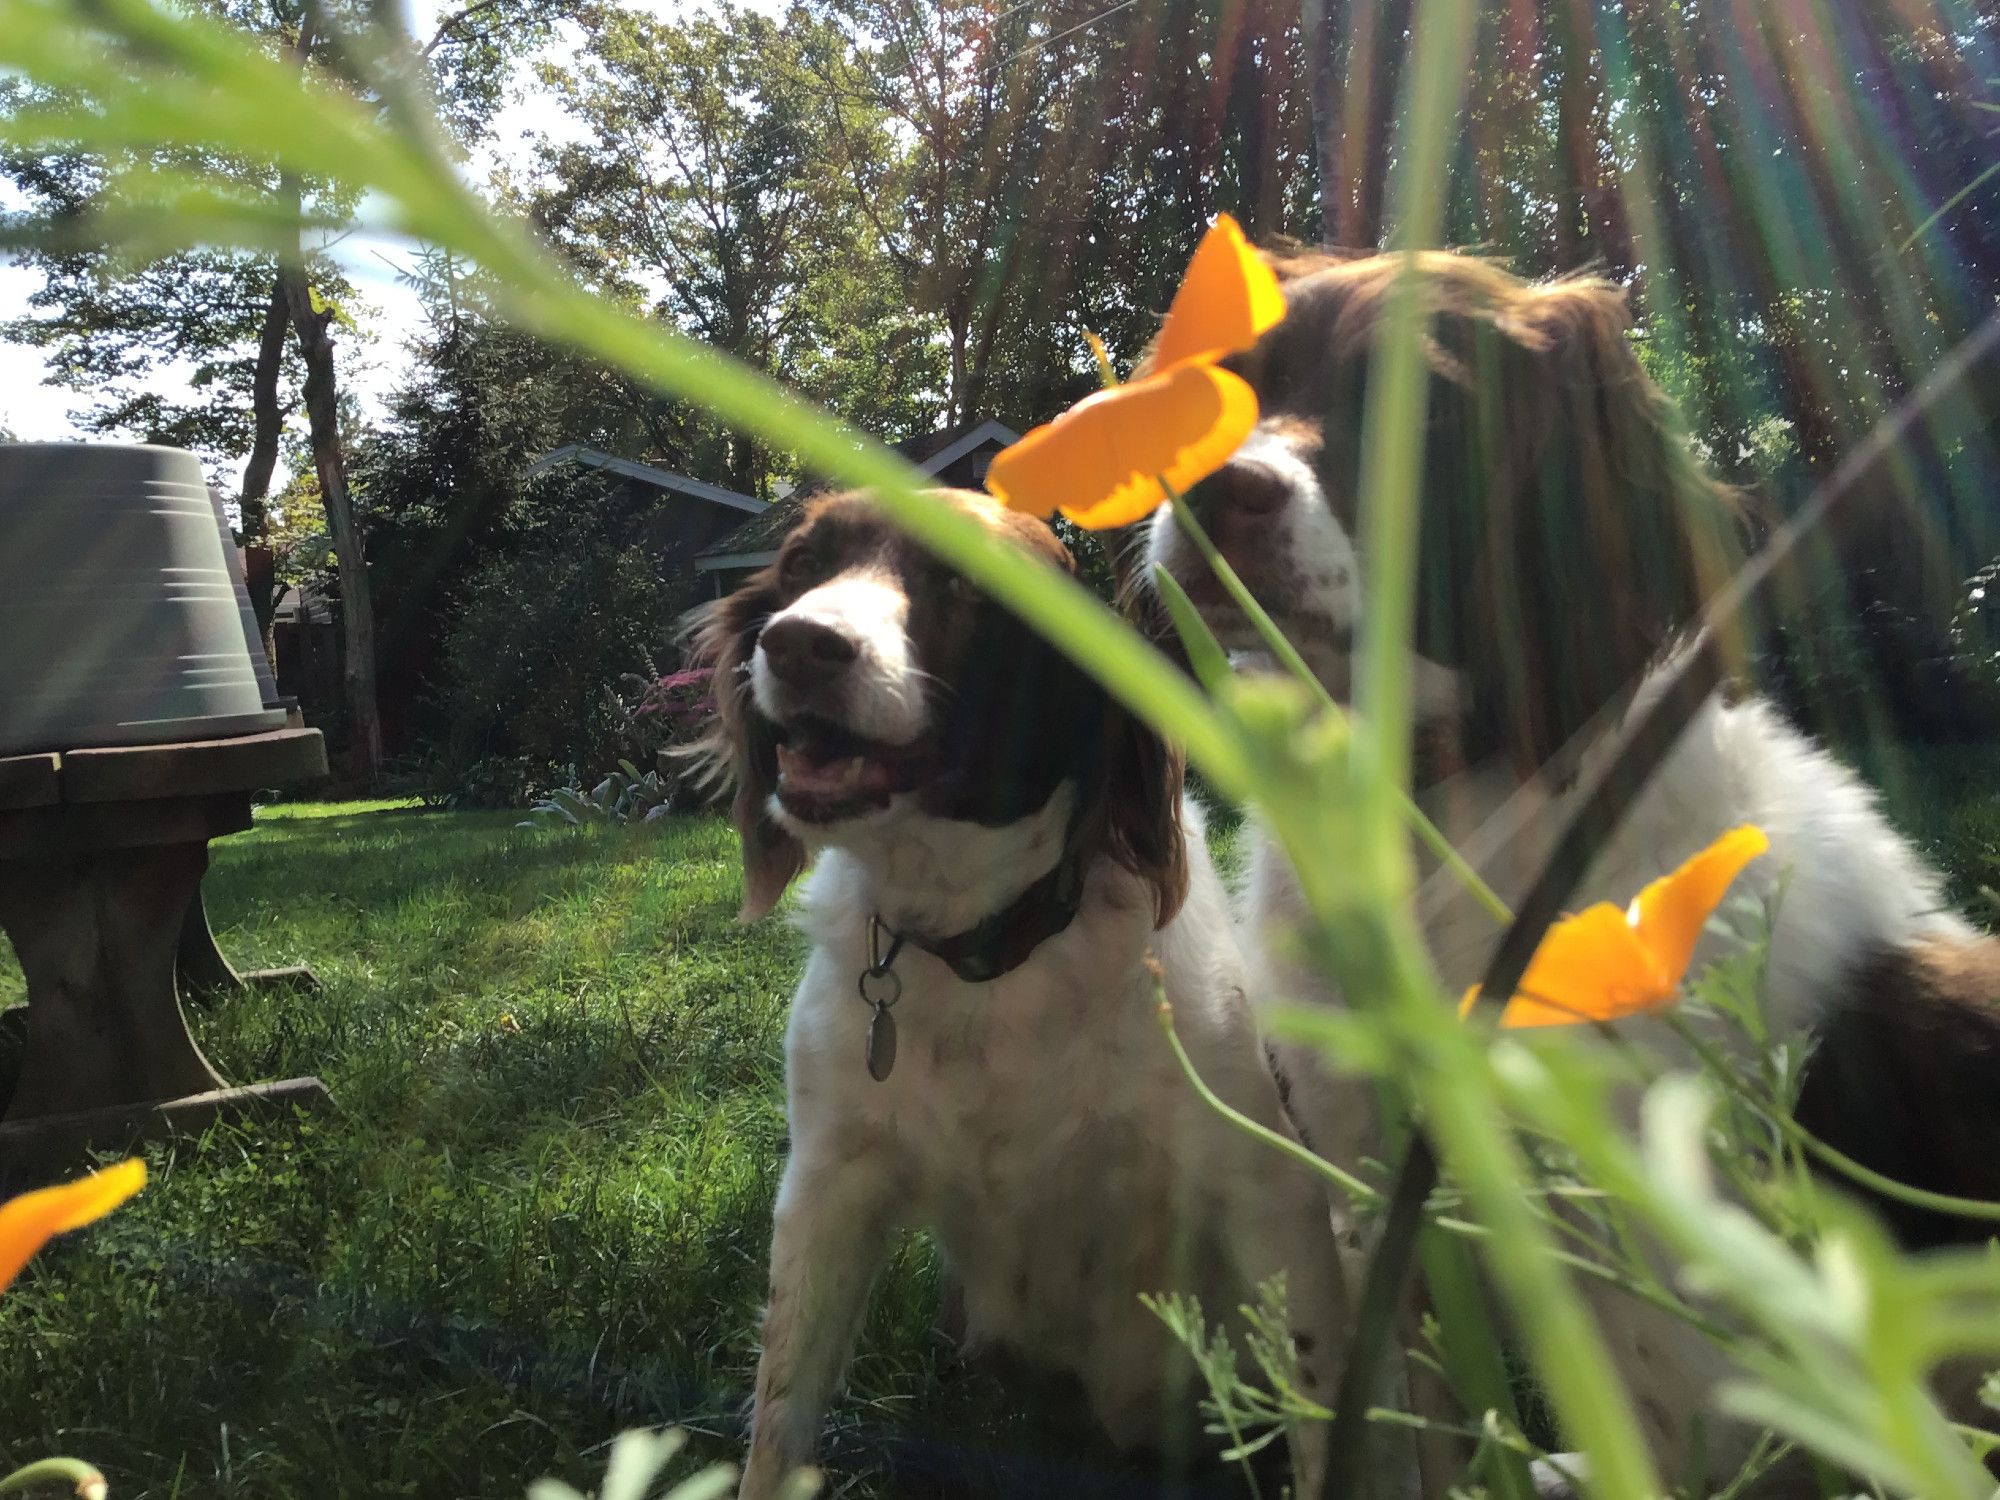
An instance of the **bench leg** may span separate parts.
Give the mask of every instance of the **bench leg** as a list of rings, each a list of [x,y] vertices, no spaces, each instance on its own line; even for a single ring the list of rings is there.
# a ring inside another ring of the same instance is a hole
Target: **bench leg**
[[[209,923],[201,890],[198,886],[180,933],[176,963],[181,994],[188,999],[206,1000],[247,989],[260,989],[288,985],[315,991],[321,987],[310,967],[298,966],[238,972],[220,950]]]
[[[57,1113],[213,1092],[225,1086],[190,1036],[175,991],[175,963],[181,932],[207,863],[206,845],[191,843],[84,854],[32,867],[0,862],[0,926],[11,939],[28,987],[28,1029],[20,1079],[4,1118],[8,1123]]]

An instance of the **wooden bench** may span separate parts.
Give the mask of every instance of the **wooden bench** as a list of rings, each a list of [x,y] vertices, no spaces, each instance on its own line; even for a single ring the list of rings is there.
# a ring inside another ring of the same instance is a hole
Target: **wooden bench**
[[[229,739],[0,758],[0,928],[12,942],[27,984],[26,1033],[20,1078],[0,1122],[0,1172],[31,1171],[89,1146],[118,1147],[142,1135],[198,1129],[222,1114],[317,1105],[328,1096],[315,1076],[232,1088],[211,1067],[188,1032],[179,991],[207,992],[260,981],[313,982],[304,970],[238,976],[215,947],[200,896],[210,839],[251,826],[251,792],[325,775],[325,746],[318,730],[287,729]]]

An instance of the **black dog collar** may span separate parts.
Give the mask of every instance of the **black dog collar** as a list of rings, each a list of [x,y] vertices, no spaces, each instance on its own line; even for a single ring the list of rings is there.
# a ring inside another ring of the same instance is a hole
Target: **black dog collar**
[[[858,994],[873,1011],[867,1034],[865,1063],[877,1082],[886,1080],[896,1063],[897,1030],[892,1011],[903,991],[893,966],[906,942],[943,961],[963,982],[988,983],[1021,966],[1043,942],[1065,930],[1075,918],[1082,900],[1084,861],[1067,850],[1056,866],[1025,889],[1013,902],[963,932],[939,939],[893,931],[875,915],[868,922],[868,962],[858,979]]]
[[[1043,942],[1067,929],[1080,908],[1083,888],[1083,860],[1067,853],[1051,870],[1027,887],[1013,902],[960,933],[940,938],[888,930],[896,944],[905,941],[944,962],[958,978],[969,983],[990,982],[1021,966]]]

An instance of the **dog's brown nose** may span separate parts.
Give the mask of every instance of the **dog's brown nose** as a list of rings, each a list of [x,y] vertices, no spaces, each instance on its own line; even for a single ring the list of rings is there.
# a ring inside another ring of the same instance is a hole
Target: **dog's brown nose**
[[[1238,460],[1229,463],[1193,488],[1189,497],[1201,515],[1216,522],[1224,522],[1233,516],[1248,519],[1267,517],[1281,509],[1289,496],[1291,487],[1286,477],[1262,463]]]
[[[804,617],[781,617],[766,625],[759,637],[759,644],[773,673],[787,683],[803,687],[839,674],[856,659],[859,650],[854,640],[831,625]]]

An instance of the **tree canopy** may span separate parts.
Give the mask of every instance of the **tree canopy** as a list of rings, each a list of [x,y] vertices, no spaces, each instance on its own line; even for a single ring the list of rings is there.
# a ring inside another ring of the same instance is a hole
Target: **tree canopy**
[[[407,49],[459,140],[476,142],[527,67],[559,116],[493,186],[542,230],[584,283],[763,370],[891,441],[993,416],[1025,429],[1094,386],[1086,328],[1127,365],[1145,349],[1195,239],[1215,212],[1231,212],[1261,241],[1359,250],[1390,242],[1412,0],[1030,0],[800,0],[782,13],[724,4],[666,12],[610,0],[469,0]],[[1836,8],[1767,0],[1525,0],[1480,8],[1480,33],[1448,183],[1448,239],[1538,276],[1596,267],[1632,289],[1640,350],[1716,467],[1769,511],[1786,507],[1994,308],[2000,265],[2000,11],[1997,0],[1860,0]],[[547,546],[550,494],[521,477],[536,454],[577,441],[768,499],[805,480],[796,461],[499,324],[467,270],[434,258],[419,271],[427,314],[407,339],[407,376],[378,422],[348,421],[360,532],[380,548],[392,721],[420,726],[449,622],[481,586],[531,535]],[[223,469],[254,455],[260,358],[272,329],[274,260],[205,250],[149,260],[55,237],[26,252],[47,283],[10,336],[42,345],[98,430],[187,443]],[[1907,456],[1899,477],[1842,546],[1854,586],[1827,593],[1841,612],[1969,572],[2000,548],[1989,490],[2000,392],[1981,388]],[[107,189],[106,162],[80,157],[0,161],[41,225],[79,224]],[[275,48],[296,44],[304,12],[288,0],[180,0],[210,4]],[[578,503],[578,548],[622,546],[616,507]],[[303,399],[303,367],[285,359],[268,402],[284,421]],[[354,207],[333,182],[298,184],[307,207],[337,219]],[[331,263],[308,257],[311,286],[337,302],[351,295]],[[244,173],[242,163],[159,161],[152,168]],[[168,366],[188,373],[189,397],[170,397],[155,376]]]

